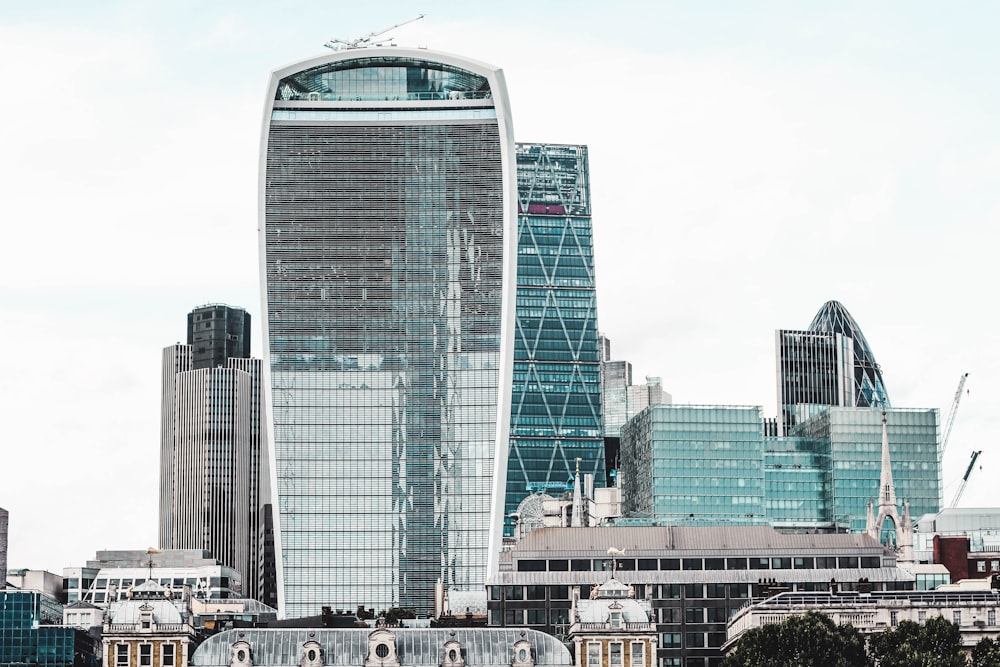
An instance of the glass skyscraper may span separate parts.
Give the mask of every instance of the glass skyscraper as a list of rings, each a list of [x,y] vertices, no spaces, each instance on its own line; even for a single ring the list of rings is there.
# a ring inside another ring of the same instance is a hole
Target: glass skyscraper
[[[624,516],[649,518],[658,522],[687,523],[692,525],[721,523],[748,524],[765,523],[764,480],[764,446],[762,408],[753,406],[652,405],[621,427],[621,472],[624,477],[622,507]]]
[[[568,479],[578,470],[592,474],[602,485],[605,478],[604,455],[601,420],[601,361],[598,341],[587,147],[573,145],[517,144],[518,210],[518,246],[514,367],[510,441],[505,511],[509,515],[531,491],[564,490]]]
[[[425,614],[433,611],[436,586],[481,590],[499,555],[510,420],[516,225],[516,172],[509,108],[502,72],[494,67],[454,56],[401,48],[372,48],[335,52],[274,71],[269,84],[261,158],[261,253],[272,452],[276,510],[275,536],[281,607],[285,617],[317,614],[321,607],[408,607]]]
[[[815,316],[808,330],[779,330],[776,334],[777,379],[779,419],[783,434],[789,434],[795,425],[822,411],[825,406],[858,407],[891,407],[880,368],[859,326],[843,305],[836,301],[827,301]]]

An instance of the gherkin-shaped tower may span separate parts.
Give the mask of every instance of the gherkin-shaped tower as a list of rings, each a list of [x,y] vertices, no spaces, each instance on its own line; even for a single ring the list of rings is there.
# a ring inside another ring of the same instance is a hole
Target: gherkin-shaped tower
[[[850,338],[853,342],[854,358],[854,402],[857,407],[881,406],[887,408],[891,406],[880,367],[876,361],[869,345],[856,321],[842,304],[834,299],[824,304],[814,318],[808,331],[817,332],[837,333]]]

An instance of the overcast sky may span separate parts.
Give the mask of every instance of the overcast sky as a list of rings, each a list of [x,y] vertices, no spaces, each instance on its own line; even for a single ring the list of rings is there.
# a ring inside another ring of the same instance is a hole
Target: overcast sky
[[[944,425],[962,372],[971,373],[944,463],[944,501],[950,502],[973,448],[985,451],[961,505],[998,506],[1000,376],[997,301],[1000,206],[1000,44],[995,35],[1000,6],[991,2],[526,2],[197,2],[40,0],[0,5],[0,216],[0,505],[10,510],[10,566],[53,570],[82,565],[98,548],[144,548],[157,544],[160,350],[185,338],[186,312],[201,303],[220,302],[247,308],[255,320],[254,354],[261,355],[256,202],[258,151],[267,76],[272,69],[325,52],[324,41],[365,35],[425,12],[427,18],[391,32],[398,44],[458,53],[505,69],[517,141],[589,145],[600,329],[612,339],[613,357],[632,361],[637,377],[659,375],[677,403],[763,405],[765,415],[775,415],[774,329],[806,327],[825,300],[839,299],[859,323],[880,362],[893,406],[939,408]]]

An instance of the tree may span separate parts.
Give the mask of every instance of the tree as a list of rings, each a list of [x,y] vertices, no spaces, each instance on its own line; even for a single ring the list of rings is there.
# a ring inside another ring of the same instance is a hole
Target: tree
[[[852,625],[837,625],[827,616],[819,612],[810,611],[803,615],[790,616],[779,624],[769,624],[748,631],[740,639],[734,651],[729,654],[723,663],[723,667],[866,667],[867,661],[863,638]]]
[[[869,638],[869,653],[874,663],[880,667],[966,667],[968,663],[962,651],[960,630],[957,626],[937,615],[920,624],[910,621],[903,621],[894,629],[874,635]]]
[[[990,638],[983,638],[974,648],[971,656],[972,658],[971,667],[1000,667],[1000,641],[996,641]]]

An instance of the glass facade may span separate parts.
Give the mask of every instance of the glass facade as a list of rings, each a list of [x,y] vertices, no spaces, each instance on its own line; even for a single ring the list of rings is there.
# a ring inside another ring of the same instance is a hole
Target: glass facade
[[[868,503],[878,501],[881,470],[882,412],[878,409],[832,407],[797,427],[795,433],[805,437],[826,439],[829,443],[832,493],[833,499],[832,520],[849,525],[852,532],[864,532]],[[940,511],[942,485],[939,446],[939,415],[936,409],[886,409],[893,480],[897,498],[909,501],[911,515],[916,517]]]
[[[511,421],[505,514],[510,514],[531,491],[566,490],[567,480],[577,472],[591,473],[601,486],[605,481],[604,452],[601,424],[601,373],[598,341],[591,219],[590,215],[588,155],[585,146],[519,144],[516,149],[518,176],[518,255]]]
[[[659,405],[649,407],[626,424],[621,431],[621,468],[625,481],[623,489],[623,512],[626,516],[645,517],[662,522],[700,524],[723,523],[764,523],[764,451],[761,407],[722,406]]]
[[[410,607],[423,614],[432,612],[437,581],[449,588],[481,588],[498,547],[509,418],[510,337],[513,323],[511,276],[513,272],[513,147],[501,72],[452,57],[399,49],[368,49],[363,52],[340,52],[274,73],[263,161],[262,253],[273,453],[283,613],[289,617],[317,614],[322,606]],[[359,112],[355,119],[324,117],[328,110]],[[295,120],[277,113],[286,108],[297,109]],[[400,121],[391,112],[403,108],[412,113]],[[443,109],[453,112],[447,120],[434,112]]]
[[[841,334],[851,339],[853,343],[854,359],[854,400],[850,405],[861,407],[879,406],[887,408],[891,406],[880,368],[865,337],[857,323],[843,305],[836,301],[828,301],[815,316],[808,331]]]
[[[72,667],[76,665],[96,665],[93,639],[84,632],[72,627],[62,627],[54,625],[62,623],[62,606],[46,596],[36,592],[8,590],[0,592],[0,665],[29,664],[45,667]]]
[[[778,527],[810,527],[830,525],[833,508],[829,441],[821,438],[789,437],[764,439],[765,510],[770,523]]]

